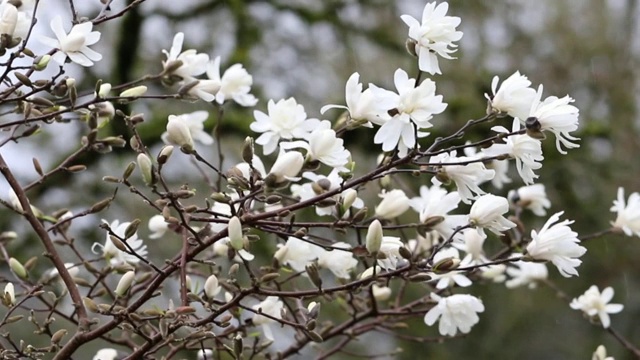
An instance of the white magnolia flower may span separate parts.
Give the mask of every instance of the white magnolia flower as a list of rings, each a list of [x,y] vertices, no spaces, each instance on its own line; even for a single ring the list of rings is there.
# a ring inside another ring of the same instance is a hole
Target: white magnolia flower
[[[163,50],[162,51],[167,57],[166,61],[163,61],[163,67],[167,70],[174,65],[178,61],[182,64],[171,71],[169,75],[174,75],[188,81],[192,81],[194,77],[203,74],[206,70],[207,65],[209,61],[209,55],[202,53],[197,53],[197,51],[193,49],[182,51],[182,48],[184,40],[184,34],[179,31],[174,37],[171,49],[169,51]]]
[[[393,107],[388,110],[392,116],[384,122],[374,137],[374,143],[381,144],[383,151],[388,152],[398,147],[399,156],[406,156],[408,149],[414,149],[416,143],[416,131],[419,138],[429,135],[418,130],[432,127],[431,120],[434,114],[442,113],[448,105],[443,103],[441,95],[435,95],[436,85],[432,80],[426,79],[416,86],[416,80],[409,78],[407,73],[401,69],[397,69],[394,75],[394,81],[398,94],[379,88],[374,85],[370,86],[376,97],[394,99]]]
[[[234,248],[231,246],[229,237],[225,237],[217,241],[213,245],[213,251],[217,256],[226,257],[228,256],[230,249]],[[244,261],[252,261],[255,257],[254,255],[243,249],[239,249],[241,250],[236,251],[236,255],[234,256],[233,261],[241,263]],[[226,226],[222,227],[226,229]]]
[[[484,232],[481,230],[485,228],[499,235],[503,231],[510,229],[517,225],[502,216],[509,211],[509,206],[507,198],[497,196],[490,194],[486,194],[477,199],[473,204],[470,210],[469,217],[469,223],[478,228],[478,232]]]
[[[399,261],[402,257],[399,252],[399,249],[404,246],[404,244],[399,237],[387,236],[383,236],[380,247],[378,253],[385,257],[382,258],[378,257],[377,263],[382,269],[389,270],[395,270]]]
[[[478,184],[492,179],[496,171],[486,168],[484,164],[476,159],[468,157],[457,157],[455,151],[448,153],[442,153],[430,158],[430,164],[442,164],[439,170],[438,176],[432,178],[432,184],[442,184],[441,179],[455,182],[458,192],[463,202],[469,204],[471,200],[475,198],[474,194],[481,195],[486,193],[479,188]],[[457,163],[463,163],[470,162],[469,164],[463,165],[447,165]]]
[[[304,159],[301,153],[296,151],[289,151],[287,152],[281,149],[279,155],[267,176],[273,176],[276,184],[286,181],[297,181],[301,178],[296,177],[301,170],[304,164]]]
[[[200,360],[212,360],[215,358],[213,357],[214,351],[211,349],[199,349],[197,353],[197,359]]]
[[[154,215],[149,219],[148,223],[148,227],[151,233],[149,236],[150,239],[157,239],[163,237],[166,232],[169,228],[167,223],[162,215]]]
[[[280,147],[284,149],[299,148],[304,148],[307,152],[307,157],[313,160],[319,161],[330,167],[337,168],[342,171],[347,171],[345,165],[349,162],[351,155],[349,151],[344,148],[344,140],[337,137],[336,132],[331,129],[331,122],[323,120],[313,132],[308,136],[308,142],[304,141],[285,142],[280,144]]]
[[[12,282],[8,282],[5,286],[2,298],[2,303],[7,306],[11,307],[11,306],[15,305],[16,299],[15,294],[15,290],[14,286]]]
[[[167,130],[161,137],[166,144],[172,144],[180,146],[189,145],[193,146],[193,141],[198,141],[204,145],[212,145],[214,140],[204,129],[204,123],[208,118],[210,114],[206,111],[196,111],[191,113],[179,115],[169,115],[168,119]],[[192,142],[188,140],[192,138]]]
[[[579,147],[579,145],[570,141],[576,141],[580,139],[568,134],[578,129],[578,123],[579,109],[572,105],[568,105],[575,100],[568,96],[562,98],[558,98],[554,96],[547,97],[544,101],[541,101],[543,87],[541,84],[532,105],[529,118],[535,118],[539,122],[541,131],[549,131],[555,134],[557,150],[564,155],[567,152],[562,149],[561,144],[570,149]]]
[[[593,354],[592,356],[592,360],[616,360],[611,356],[607,356],[607,351],[604,345],[599,345],[596,350]]]
[[[7,35],[11,37],[13,36],[17,25],[18,19],[18,9],[14,5],[10,3],[0,5],[0,35]]]
[[[64,263],[64,265],[67,270],[69,274],[72,278],[75,277],[79,272],[81,270],[72,263]],[[50,269],[46,274],[46,278],[49,279],[53,279],[59,276],[59,272],[57,268],[53,267],[55,268]]]
[[[227,100],[232,99],[241,106],[249,107],[255,105],[259,100],[250,93],[253,82],[253,78],[241,64],[235,64],[230,67],[220,77],[220,57],[216,57],[209,65],[206,72],[209,79],[220,84],[219,89],[215,94],[215,99],[218,104],[222,104]]]
[[[301,185],[295,184],[291,184],[291,191],[293,196],[300,198],[300,201],[304,201],[312,198],[318,195],[313,188],[314,183],[324,182],[328,181],[328,186],[327,191],[334,190],[340,187],[344,180],[340,177],[339,170],[334,168],[328,175],[319,175],[312,172],[304,172],[301,176],[312,181]],[[340,199],[344,199],[345,204],[358,209],[362,208],[364,204],[363,200],[357,196],[357,191],[352,189],[348,189],[333,197],[333,200],[340,201]],[[317,215],[322,216],[337,215],[335,206],[316,206],[315,207]],[[349,205],[346,200],[350,201]]]
[[[104,348],[99,350],[93,358],[93,360],[115,360],[119,358],[119,354],[117,350],[112,348]]]
[[[199,98],[204,101],[209,102],[213,102],[215,99],[215,95],[219,92],[221,85],[218,80],[204,79],[200,79],[196,80],[194,79],[192,84],[190,84],[187,94]]]
[[[458,249],[464,251],[466,255],[461,262],[466,265],[479,265],[488,262],[489,260],[485,255],[483,248],[484,243],[487,237],[486,234],[477,232],[470,229],[463,231],[463,243],[454,243],[453,246]]]
[[[527,285],[530,289],[536,288],[538,283],[548,279],[548,272],[546,264],[544,263],[518,261],[513,263],[507,268],[506,272],[510,279],[505,282],[506,288],[514,288]]]
[[[212,274],[206,280],[204,286],[204,292],[206,295],[208,299],[213,299],[222,289],[223,288],[219,285],[219,281],[216,276]]]
[[[454,59],[448,54],[455,53],[457,45],[453,44],[453,42],[460,40],[463,35],[462,31],[456,31],[456,27],[461,23],[460,17],[446,16],[448,9],[448,2],[443,2],[436,6],[436,2],[427,3],[423,11],[421,22],[409,15],[402,15],[401,18],[409,27],[409,37],[417,42],[415,46],[416,53],[419,59],[419,70],[434,74],[441,74],[436,54],[446,59]]]
[[[624,189],[619,186],[617,194],[617,200],[614,200],[613,205],[609,211],[617,212],[617,217],[615,221],[612,225],[616,228],[621,229],[627,236],[631,236],[635,235],[640,237],[640,193],[635,192],[630,195],[627,202],[625,202],[624,193]]]
[[[375,208],[375,213],[378,218],[385,219],[392,219],[401,215],[410,208],[410,200],[402,190],[398,189],[395,189],[388,192],[384,191],[378,195],[383,199]]]
[[[432,281],[437,281],[436,288],[441,290],[456,285],[462,287],[467,287],[472,285],[472,281],[464,275],[464,271],[457,271],[453,270],[442,273],[432,274]],[[433,263],[436,264],[446,259],[450,259],[454,262],[463,266],[472,265],[470,264],[462,264],[460,261],[459,252],[456,248],[451,247],[444,249],[437,252],[433,259]]]
[[[392,289],[388,287],[384,286],[379,286],[375,284],[372,285],[372,289],[373,297],[374,297],[376,301],[385,301],[389,299],[391,297],[392,293]]]
[[[439,331],[441,335],[455,336],[458,330],[465,334],[470,332],[472,326],[479,322],[479,318],[477,314],[483,312],[485,308],[481,300],[471,295],[465,294],[457,294],[446,297],[441,297],[432,292],[431,297],[439,303],[431,309],[425,314],[424,321],[429,326],[433,325],[439,318]]]
[[[146,258],[148,253],[147,248],[142,239],[138,238],[137,232],[125,240],[127,244],[133,252],[139,256],[137,257],[130,253],[122,251],[115,246],[111,240],[108,232],[106,236],[105,244],[94,243],[92,247],[92,252],[96,253],[96,248],[101,248],[103,256],[113,265],[121,265],[127,263],[135,265],[141,260],[138,257]],[[118,219],[109,224],[106,220],[102,220],[103,224],[107,224],[113,233],[118,237],[124,239],[126,230],[130,223],[128,222],[120,223]]]
[[[603,327],[607,329],[610,325],[610,319],[609,314],[613,314],[621,312],[624,307],[622,304],[611,304],[610,302],[614,295],[614,291],[612,287],[605,288],[601,293],[597,286],[593,285],[582,295],[577,298],[574,298],[570,304],[571,308],[577,310],[581,310],[590,317],[594,317],[597,315]]]
[[[424,185],[420,187],[420,197],[415,197],[410,200],[410,206],[419,213],[421,223],[431,222],[430,228],[436,231],[443,237],[448,239],[453,233],[455,228],[466,224],[466,217],[463,215],[448,215],[449,212],[457,208],[461,200],[458,192],[448,192],[438,184],[428,187]],[[438,223],[432,223],[435,219],[442,218],[442,221]]]
[[[347,110],[352,121],[367,127],[372,127],[371,122],[382,123],[382,121],[377,117],[393,107],[394,99],[389,97],[376,97],[370,88],[363,91],[363,86],[359,81],[360,75],[356,72],[351,75],[346,83],[345,90],[346,106],[332,104],[321,107],[321,114],[323,114],[328,110],[334,108],[339,108]]]
[[[282,301],[278,297],[274,296],[269,296],[263,301],[258,304],[253,306],[253,309],[262,313],[254,315],[252,320],[254,325],[261,325],[263,329],[266,338],[273,341],[274,339],[272,331],[269,325],[276,321],[271,318],[282,319],[282,312],[284,305]],[[266,314],[271,317],[264,316],[260,314]]]
[[[33,11],[34,1],[9,2],[5,0],[0,5],[0,34],[6,34],[11,36],[14,38],[18,38],[25,39],[31,26]]]
[[[485,93],[485,97],[491,102],[491,108],[501,113],[505,113],[515,118],[522,119],[526,119],[529,115],[533,101],[536,96],[536,90],[531,87],[531,83],[526,76],[522,75],[517,71],[503,81],[498,91],[499,76],[495,76],[492,81],[491,87],[492,91],[492,97]]]
[[[298,104],[294,98],[280,100],[276,103],[270,99],[268,103],[268,115],[255,109],[254,114],[255,121],[249,125],[252,131],[262,133],[254,142],[263,146],[265,156],[274,152],[281,138],[290,140],[294,138],[307,139],[311,132],[315,130],[319,124],[319,119],[307,119],[307,115],[302,105]]]
[[[512,182],[511,178],[508,176],[509,166],[509,160],[493,160],[486,164],[487,169],[491,169],[494,170],[495,174],[491,182],[493,186],[497,189],[503,189],[504,184],[508,184]]]
[[[279,249],[275,252],[274,257],[280,264],[290,266],[295,272],[305,272],[306,266],[310,264],[318,258],[318,252],[316,248],[318,247],[306,241],[301,240],[295,237],[289,237],[287,240],[285,245],[279,245]]]
[[[357,266],[358,262],[353,256],[351,249],[351,245],[343,242],[333,243],[331,247],[338,248],[330,251],[324,249],[318,246],[313,246],[318,256],[318,266],[330,270],[337,278],[344,279],[350,279],[350,272]],[[337,250],[339,249],[346,249],[344,250]]]
[[[102,55],[87,47],[100,41],[101,33],[97,31],[92,31],[93,27],[93,23],[89,21],[80,24],[74,25],[68,35],[64,30],[61,17],[56,15],[51,22],[51,28],[56,36],[56,39],[45,36],[40,36],[40,41],[45,45],[50,46],[59,50],[51,57],[59,64],[63,66],[68,56],[73,62],[86,67],[94,66],[94,61],[98,61],[102,59]]]
[[[531,210],[537,216],[546,216],[546,208],[550,208],[551,203],[547,196],[544,184],[535,184],[528,186],[522,187],[516,190],[509,191],[508,196],[509,200],[514,204],[519,207]]]
[[[505,143],[494,143],[489,148],[481,150],[486,156],[491,157],[507,154],[515,159],[518,173],[526,184],[533,184],[534,180],[539,177],[533,171],[542,168],[541,160],[543,160],[541,142],[527,135],[512,135],[503,139]],[[513,121],[511,132],[516,132],[520,130],[520,122],[516,117]],[[509,133],[510,131],[501,126],[496,126],[491,129],[499,133]]]
[[[586,252],[586,248],[579,245],[580,241],[577,237],[577,233],[573,232],[568,225],[572,224],[574,221],[565,220],[556,224],[563,212],[559,212],[551,216],[539,232],[532,230],[531,234],[532,240],[527,247],[527,255],[536,260],[544,260],[551,261],[558,269],[561,275],[565,277],[578,276],[576,268],[582,263],[578,258]]]

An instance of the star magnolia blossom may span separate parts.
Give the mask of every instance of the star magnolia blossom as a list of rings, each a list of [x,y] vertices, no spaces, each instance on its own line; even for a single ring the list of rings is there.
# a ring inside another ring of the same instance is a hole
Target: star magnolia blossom
[[[517,71],[503,81],[499,89],[498,88],[499,77],[495,76],[492,81],[491,87],[493,96],[484,95],[490,101],[492,109],[500,113],[505,113],[515,118],[526,119],[529,115],[533,101],[536,96],[536,90],[531,87],[531,83],[526,76],[522,75]]]
[[[11,36],[14,38],[18,38],[25,39],[31,26],[34,2],[30,1],[13,2],[11,3],[5,0],[0,5],[0,34],[6,34]]]
[[[298,104],[294,98],[290,98],[285,100],[280,100],[276,103],[270,99],[268,103],[268,115],[258,110],[254,111],[255,122],[249,124],[252,131],[262,133],[254,142],[263,146],[264,155],[274,153],[280,139],[291,139],[296,138],[303,139],[307,139],[311,132],[316,129],[320,122],[318,119],[307,119],[307,115],[302,105]]]
[[[383,254],[385,258],[378,258],[377,263],[380,267],[386,270],[395,270],[397,267],[398,261],[402,258],[398,250],[405,245],[404,244],[399,237],[383,236],[381,244],[378,253]]]
[[[52,59],[63,66],[68,56],[73,62],[86,67],[94,66],[94,61],[98,61],[102,59],[102,55],[87,47],[100,41],[101,33],[97,31],[92,31],[93,23],[89,21],[80,24],[74,25],[68,35],[64,30],[61,16],[56,16],[51,22],[51,28],[56,36],[56,39],[45,36],[41,36],[40,41],[45,45],[53,47],[60,50],[52,55]]]
[[[486,156],[491,157],[507,154],[513,158],[515,158],[517,171],[526,184],[533,184],[534,180],[539,177],[533,171],[542,168],[541,160],[543,160],[541,142],[527,135],[512,135],[504,138],[504,143],[494,143],[489,148],[481,150]],[[520,122],[517,118],[513,120],[511,132],[516,132],[520,130]],[[510,134],[510,131],[501,126],[496,126],[491,129],[498,133]]]
[[[401,215],[410,208],[410,201],[403,190],[395,189],[390,191],[379,194],[382,200],[375,209],[375,213],[378,218],[387,219],[392,219]]]
[[[222,76],[220,76],[220,57],[216,57],[207,69],[206,73],[209,79],[220,84],[219,90],[215,93],[215,101],[219,104],[223,104],[227,99],[232,99],[241,106],[249,107],[254,105],[259,101],[256,97],[249,93],[253,82],[253,78],[241,64],[235,64],[228,68]]]
[[[13,36],[17,25],[18,17],[18,9],[13,5],[9,3],[3,4],[0,8],[0,34],[3,35]]]
[[[550,208],[551,203],[547,196],[544,184],[536,184],[528,186],[522,187],[516,190],[509,191],[508,196],[509,200],[515,205],[532,211],[537,216],[546,216],[546,208]]]
[[[304,172],[301,177],[313,181],[302,185],[294,184],[291,185],[291,191],[293,196],[300,198],[300,201],[305,201],[318,195],[313,188],[313,184],[322,181],[329,181],[330,184],[327,190],[334,190],[341,186],[343,180],[339,174],[339,170],[334,168],[327,176],[319,175],[312,172]],[[349,207],[353,207],[359,209],[364,206],[363,200],[357,196],[357,191],[352,189],[348,189],[334,196],[333,199],[339,201],[351,194],[352,201]],[[336,209],[335,206],[319,206],[315,204],[316,214],[320,216],[329,216],[336,213]]]
[[[576,269],[582,262],[577,258],[586,253],[586,248],[579,245],[580,241],[577,237],[577,233],[573,232],[568,225],[573,223],[573,221],[565,220],[556,224],[563,213],[562,211],[551,216],[539,232],[532,230],[531,234],[532,240],[527,247],[527,255],[536,260],[545,260],[550,261],[557,267],[560,274],[566,277],[575,276],[579,275]]]
[[[416,80],[409,78],[407,73],[401,69],[397,69],[394,75],[394,81],[398,94],[370,85],[376,97],[393,99],[394,106],[388,111],[395,114],[385,121],[374,137],[374,143],[381,144],[383,151],[388,152],[398,147],[399,156],[406,156],[408,149],[414,148],[416,144],[416,130],[433,127],[430,121],[434,114],[438,114],[446,110],[447,104],[443,103],[441,95],[435,95],[435,84],[431,79],[426,79],[416,86]],[[418,131],[418,136],[423,137],[429,134]]]
[[[269,296],[263,301],[258,304],[253,306],[254,311],[260,311],[258,312],[271,316],[269,317],[259,314],[255,314],[252,320],[254,325],[261,325],[263,329],[265,337],[273,342],[274,339],[272,331],[269,325],[275,321],[273,318],[281,319],[284,306],[283,302],[276,296]]]
[[[127,244],[138,256],[122,251],[115,246],[111,240],[109,235],[107,232],[105,243],[104,245],[95,242],[92,247],[92,252],[96,253],[95,248],[101,248],[104,257],[109,260],[112,265],[121,265],[127,263],[134,265],[139,263],[140,259],[138,257],[146,258],[147,254],[147,248],[142,239],[138,238],[137,233],[126,239]],[[126,229],[130,224],[130,222],[119,223],[118,219],[109,224],[105,220],[101,220],[104,224],[108,224],[113,233],[120,238],[124,238]]]
[[[486,194],[483,190],[479,188],[478,184],[492,179],[496,171],[486,168],[484,164],[476,159],[468,157],[457,157],[455,151],[448,153],[443,153],[430,158],[430,164],[443,164],[439,171],[439,177],[455,182],[458,192],[463,202],[469,204],[474,197],[474,193],[478,195]],[[432,184],[443,184],[437,177],[432,177]],[[452,163],[460,163],[463,162],[470,162],[469,164],[463,165],[446,165]]]
[[[456,31],[456,27],[460,24],[461,20],[459,17],[446,16],[448,9],[448,3],[444,2],[436,6],[436,2],[427,3],[423,11],[421,23],[416,19],[408,15],[402,15],[401,18],[409,27],[409,37],[417,42],[415,46],[419,61],[419,66],[420,70],[433,74],[441,74],[436,54],[447,59],[454,59],[448,54],[455,53],[457,45],[452,42],[460,40],[463,35],[462,31]]]
[[[431,297],[439,303],[426,313],[424,320],[427,326],[432,326],[439,318],[439,333],[442,335],[455,336],[458,330],[465,334],[470,332],[472,326],[480,322],[477,313],[484,312],[484,306],[481,300],[471,295],[465,294],[457,294],[446,297],[442,297],[432,292]]]
[[[456,285],[462,287],[467,287],[472,285],[472,281],[467,277],[465,276],[463,271],[457,271],[449,271],[432,275],[432,281],[437,281],[436,288],[441,290]],[[436,264],[446,259],[450,259],[463,266],[467,266],[472,264],[463,264],[460,262],[459,251],[455,248],[449,247],[438,252],[433,259],[433,263]]]
[[[321,107],[321,114],[324,114],[328,109],[339,108],[347,110],[352,121],[367,127],[372,127],[371,122],[382,123],[382,120],[379,119],[379,115],[384,113],[387,110],[393,107],[393,98],[385,96],[381,98],[375,96],[370,88],[363,91],[363,86],[359,81],[360,75],[356,72],[351,75],[346,83],[345,90],[346,106],[332,104]]]
[[[281,245],[274,255],[274,257],[280,264],[289,266],[290,267],[297,272],[305,272],[305,267],[318,258],[318,255],[316,249],[317,247],[306,241],[301,240],[295,237],[289,237],[285,245]]]
[[[458,192],[448,192],[438,184],[434,184],[430,188],[424,185],[420,187],[420,197],[415,197],[410,200],[410,206],[419,213],[421,223],[430,222],[434,219],[442,217],[442,222],[434,223],[429,227],[436,231],[444,238],[449,238],[453,233],[456,227],[466,225],[466,218],[462,215],[448,215],[449,212],[457,208],[461,200]]]
[[[599,345],[596,350],[593,354],[592,356],[592,360],[615,360],[614,357],[608,356],[607,357],[607,352],[606,348],[602,345]]]
[[[114,360],[118,359],[119,355],[117,350],[112,348],[104,348],[99,350],[93,358],[93,360]]]
[[[640,193],[635,192],[630,195],[627,202],[625,202],[624,193],[624,189],[619,186],[617,194],[617,200],[614,200],[613,205],[609,211],[617,212],[617,217],[614,223],[612,224],[615,228],[620,229],[628,236],[636,235],[640,237]]]
[[[204,123],[208,118],[210,114],[206,111],[197,111],[192,113],[179,115],[169,115],[168,119],[167,130],[161,137],[166,144],[172,144],[180,146],[188,146],[193,147],[193,141],[198,141],[204,145],[209,145],[213,144],[214,140],[204,129]]]
[[[353,257],[353,253],[351,251],[351,245],[343,242],[339,242],[331,245],[336,249],[329,251],[314,245],[316,251],[318,254],[318,266],[330,270],[337,278],[344,279],[350,279],[350,272],[358,265],[358,261]],[[343,250],[337,250],[339,249],[345,249]]]
[[[581,310],[590,317],[594,317],[597,315],[603,327],[607,329],[610,325],[610,319],[609,314],[613,314],[621,312],[624,306],[621,304],[613,304],[609,303],[614,295],[614,290],[610,287],[605,288],[601,294],[597,286],[593,285],[582,295],[577,298],[574,298],[570,304],[571,308],[577,310]]]
[[[163,237],[166,232],[169,228],[168,227],[169,224],[167,223],[162,215],[155,215],[150,218],[148,223],[148,227],[151,232],[149,236],[150,239],[157,239]]]
[[[179,31],[174,37],[171,49],[169,51],[163,50],[162,51],[167,57],[166,61],[162,62],[164,69],[169,71],[169,67],[174,65],[178,60],[182,64],[169,73],[188,81],[193,81],[195,76],[203,74],[206,70],[209,59],[209,55],[202,53],[197,53],[197,51],[193,49],[182,51],[184,39],[184,34]]]
[[[482,229],[486,228],[498,235],[503,231],[507,230],[516,226],[516,224],[506,219],[503,215],[509,211],[509,206],[507,198],[497,196],[490,194],[482,196],[475,201],[470,209],[469,218],[469,223],[478,228],[478,233],[483,233]]]
[[[279,144],[284,149],[299,148],[303,148],[307,150],[307,156],[312,160],[316,160],[328,166],[344,171],[348,170],[345,166],[349,161],[351,157],[350,152],[343,147],[344,140],[336,136],[336,132],[331,129],[331,122],[323,120],[313,132],[308,136],[308,142],[302,141],[297,141]]]
[[[548,277],[548,272],[546,264],[542,263],[518,261],[517,262],[511,263],[506,272],[510,279],[505,282],[506,288],[514,288],[527,285],[530,289],[536,288],[538,282],[545,281]]]
[[[454,243],[453,246],[460,250],[466,252],[466,256],[460,262],[467,265],[478,265],[489,261],[485,254],[484,255],[483,245],[487,237],[486,234],[468,229],[463,232],[463,243]]]
[[[579,147],[579,145],[570,141],[581,140],[569,134],[569,133],[578,129],[578,123],[579,109],[572,105],[568,105],[575,100],[568,96],[562,98],[558,98],[554,96],[547,97],[544,101],[541,101],[543,86],[540,85],[531,107],[529,118],[536,118],[540,125],[540,130],[554,133],[556,140],[556,147],[560,153],[565,154],[567,153],[562,149],[561,144],[570,149]]]

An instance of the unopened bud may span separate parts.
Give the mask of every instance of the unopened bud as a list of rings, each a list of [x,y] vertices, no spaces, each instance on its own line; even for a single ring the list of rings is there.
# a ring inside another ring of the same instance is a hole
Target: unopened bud
[[[383,231],[382,226],[379,220],[374,220],[370,225],[367,232],[366,237],[366,248],[369,253],[377,253],[381,246],[383,235]]]
[[[11,269],[19,278],[23,279],[27,279],[28,275],[27,271],[26,270],[22,264],[16,259],[12,257],[12,258],[9,259],[9,265]]]
[[[253,160],[254,152],[254,139],[251,137],[246,137],[243,145],[242,152],[242,159],[247,163],[251,164]]]
[[[150,157],[143,153],[140,153],[137,157],[137,162],[141,172],[143,180],[147,185],[151,185],[155,183],[155,176],[152,163]]]
[[[158,164],[165,164],[172,154],[173,152],[174,147],[170,145],[167,145],[162,148],[157,158]]]
[[[123,275],[118,283],[116,288],[115,293],[118,297],[120,297],[124,296],[131,286],[134,280],[135,276],[135,272],[133,271],[129,271]]]
[[[131,97],[138,97],[144,95],[147,91],[147,87],[143,85],[139,86],[137,86],[126,90],[122,92],[121,92],[119,96],[124,98]]]
[[[242,231],[242,225],[240,221],[236,215],[229,220],[228,230],[229,240],[229,244],[236,250],[238,251],[244,248],[244,243]]]

